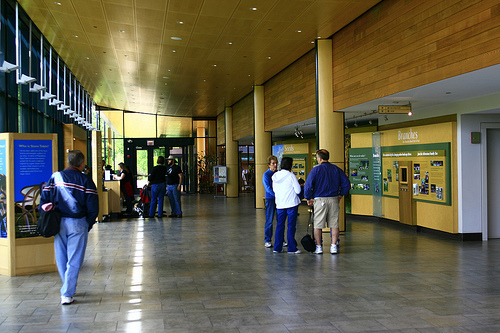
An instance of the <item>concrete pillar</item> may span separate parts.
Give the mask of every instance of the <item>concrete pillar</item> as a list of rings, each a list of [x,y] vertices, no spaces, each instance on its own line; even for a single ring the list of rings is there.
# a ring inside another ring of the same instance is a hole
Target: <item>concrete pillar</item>
[[[329,151],[330,155],[329,161],[344,170],[344,162],[345,158],[344,153],[344,112],[334,112],[333,101],[333,47],[331,39],[323,39],[316,42],[317,82],[317,115],[318,149],[325,149]],[[344,200],[342,199],[339,220],[340,230],[344,232],[345,228]]]
[[[239,193],[239,181],[238,156],[238,142],[233,140],[233,134],[232,136],[233,128],[232,122],[233,116],[231,107],[226,107],[225,110],[226,149],[226,159],[227,173],[228,181],[226,185],[226,196],[229,198],[234,197],[238,197]]]
[[[265,208],[264,202],[265,190],[262,181],[263,173],[268,170],[267,157],[272,154],[271,137],[271,133],[265,131],[264,122],[265,115],[264,104],[264,86],[254,86],[254,135],[255,167],[255,196],[256,208]]]

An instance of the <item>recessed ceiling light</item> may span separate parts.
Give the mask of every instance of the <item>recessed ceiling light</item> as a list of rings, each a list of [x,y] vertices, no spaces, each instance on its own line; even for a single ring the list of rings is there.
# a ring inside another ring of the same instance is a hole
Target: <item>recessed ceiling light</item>
[[[171,39],[174,40],[179,41],[184,40],[180,37],[176,37],[172,36]]]
[[[170,79],[170,77],[164,76],[163,79]]]
[[[301,30],[296,30],[297,33],[301,33],[303,31]]]
[[[53,3],[60,6],[63,4],[60,2],[55,2]]]
[[[78,38],[78,35],[73,35],[73,37]]]
[[[183,24],[185,23],[182,21],[177,21],[177,23],[182,25]]]
[[[271,60],[271,57],[269,56],[266,58],[269,60]]]
[[[227,42],[228,45],[232,45],[234,43],[230,42]]]
[[[213,67],[217,67],[217,64],[213,64]]]
[[[177,51],[175,50],[171,50],[172,53],[175,53]]]
[[[86,61],[87,60],[91,59],[89,57],[85,57]]]
[[[250,10],[255,11],[258,9],[255,7],[251,7]]]
[[[121,30],[118,32],[123,33],[125,32],[125,30]]]

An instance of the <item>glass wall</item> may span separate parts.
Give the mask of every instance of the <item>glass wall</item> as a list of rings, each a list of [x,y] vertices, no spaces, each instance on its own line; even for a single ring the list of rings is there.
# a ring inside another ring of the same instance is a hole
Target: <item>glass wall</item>
[[[58,133],[58,142],[63,143],[63,124],[73,122],[87,129],[91,129],[93,101],[69,70],[59,56],[28,17],[22,8],[13,0],[1,0],[0,11],[1,16],[0,27],[0,132],[35,133]],[[59,156],[64,156],[63,145],[58,144]],[[59,158],[59,169],[64,168],[64,161]]]

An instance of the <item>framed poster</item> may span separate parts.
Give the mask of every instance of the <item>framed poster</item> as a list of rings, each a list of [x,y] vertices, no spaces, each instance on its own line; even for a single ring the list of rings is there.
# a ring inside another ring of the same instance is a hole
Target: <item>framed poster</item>
[[[227,167],[218,165],[213,167],[214,183],[215,184],[226,184],[227,182]]]

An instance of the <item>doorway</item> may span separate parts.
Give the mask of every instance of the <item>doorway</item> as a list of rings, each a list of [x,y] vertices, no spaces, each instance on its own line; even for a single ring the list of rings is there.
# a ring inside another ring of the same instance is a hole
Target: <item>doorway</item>
[[[498,188],[500,188],[500,174],[498,171],[498,165],[500,165],[500,150],[497,143],[500,142],[500,129],[496,128],[491,128],[486,130],[487,144],[487,155],[486,157],[487,171],[487,225],[488,239],[496,238],[500,238],[500,205],[498,205],[500,198]]]
[[[137,189],[142,189],[148,182],[148,177],[152,169],[156,163],[158,157],[162,156],[166,158],[169,156],[165,155],[166,149],[165,147],[138,147],[136,154],[137,154],[136,163],[136,175]]]
[[[194,167],[193,163],[193,159],[188,159],[188,154],[189,148],[193,146],[194,142],[194,138],[178,138],[174,139],[160,138],[150,139],[137,138],[133,139],[124,139],[124,157],[125,163],[131,170],[134,177],[136,195],[148,181],[148,177],[156,163],[158,157],[162,156],[166,158],[170,155],[174,156],[177,163],[182,169],[184,176],[182,191],[188,193],[190,188],[191,178],[191,171]]]

